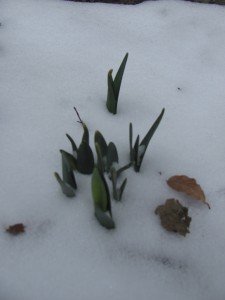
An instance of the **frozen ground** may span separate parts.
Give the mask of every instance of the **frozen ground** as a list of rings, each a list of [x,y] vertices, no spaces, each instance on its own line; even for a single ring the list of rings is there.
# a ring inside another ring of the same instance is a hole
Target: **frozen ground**
[[[179,1],[167,1],[147,2],[137,6],[124,6],[74,3],[55,0],[0,0],[0,91],[0,143],[1,147],[0,164],[0,300],[150,300],[173,299],[190,300],[225,300],[225,294],[225,211],[225,103],[225,8],[220,6],[195,4]],[[65,135],[67,131],[79,142],[83,131],[75,118],[73,106],[77,107],[83,119],[88,124],[92,138],[96,129],[100,130],[107,139],[115,142],[118,147],[121,164],[128,161],[128,124],[132,120],[135,132],[143,136],[164,106],[166,112],[146,154],[140,175],[131,170],[127,171],[128,183],[122,203],[113,203],[113,213],[117,228],[113,231],[107,231],[98,224],[94,216],[90,186],[91,176],[77,176],[78,188],[77,197],[71,200],[63,196],[53,175],[54,171],[61,172],[59,149],[71,150]],[[161,226],[158,218],[154,213],[155,207],[171,197],[175,197],[188,207],[192,222],[190,228],[191,233],[184,238],[167,232]],[[205,206],[176,193],[168,188],[165,181],[174,174],[184,174],[196,178],[203,188],[212,208],[210,212]],[[107,71],[112,67],[116,70],[126,51],[130,53],[121,91],[117,116],[108,113],[105,108]],[[22,221],[26,226],[26,233],[17,237],[11,237],[3,231],[7,226]]]

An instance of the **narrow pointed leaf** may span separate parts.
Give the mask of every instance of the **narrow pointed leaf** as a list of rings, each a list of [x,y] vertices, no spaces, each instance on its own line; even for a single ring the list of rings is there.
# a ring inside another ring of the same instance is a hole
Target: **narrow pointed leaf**
[[[107,213],[102,211],[97,205],[95,208],[95,215],[100,224],[104,227],[108,229],[113,229],[115,228],[115,224],[111,216],[107,215]]]
[[[127,183],[127,178],[125,178],[118,192],[119,192],[119,201],[121,201],[123,193]]]
[[[111,168],[110,171],[111,178],[112,184],[113,198],[118,201],[118,195],[116,186],[117,182],[117,174],[115,168]]]
[[[61,153],[64,157],[68,165],[71,169],[75,170],[77,169],[76,164],[77,166],[77,162],[74,156],[67,152],[63,150],[60,150]]]
[[[112,142],[110,142],[108,146],[107,157],[107,170],[108,172],[113,164],[114,163],[118,163],[119,161],[117,149],[114,143]]]
[[[95,134],[94,139],[95,143],[97,143],[99,145],[102,157],[106,157],[107,155],[108,147],[106,142],[102,134],[98,131],[96,131]]]
[[[139,144],[140,136],[138,135],[135,141],[134,148],[133,147],[134,153],[136,156],[138,152]]]
[[[129,138],[130,152],[130,160],[132,163],[134,159],[133,158],[133,130],[132,123],[130,123],[129,126]]]
[[[128,169],[132,166],[132,163],[128,163],[130,164],[125,165],[117,170],[117,177],[119,177],[122,172]]]
[[[77,188],[77,186],[75,178],[72,167],[71,167],[69,162],[68,160],[68,156],[67,156],[65,151],[60,151],[62,156],[62,166],[63,182],[68,184],[70,186],[75,189]]]
[[[73,152],[76,153],[78,149],[74,141],[70,135],[68,134],[66,134],[67,137],[71,143]]]
[[[89,144],[89,132],[87,127],[85,123],[82,123],[83,129],[84,130],[82,138],[82,142],[84,142],[88,144]]]
[[[97,143],[95,143],[96,150],[97,156],[97,164],[98,168],[101,173],[104,173],[105,169],[105,165],[102,155],[99,144]]]
[[[138,164],[138,155],[139,141],[139,137],[140,139],[139,135],[138,135],[135,142],[133,150],[133,154],[134,166],[135,171],[138,172],[140,167]]]
[[[108,211],[109,206],[108,203],[110,201],[109,197],[109,193],[108,188],[102,176],[97,167],[95,167],[92,176],[92,194],[94,202],[94,206],[96,207],[97,206],[104,212]],[[111,208],[110,211],[111,213]]]
[[[100,175],[104,184],[107,195],[107,211],[109,212],[110,216],[112,216],[111,205],[110,194],[107,182],[106,181],[103,173],[100,173]]]
[[[143,158],[146,150],[150,141],[156,130],[161,121],[162,118],[164,114],[165,109],[163,108],[160,114],[152,126],[149,130],[148,132],[142,141],[141,140],[140,146],[144,145],[145,147],[145,149],[142,155],[142,159]]]
[[[137,165],[140,166],[141,166],[142,159],[144,154],[146,150],[146,147],[143,145],[139,145],[138,149],[137,150]]]
[[[128,57],[128,53],[127,52],[119,68],[114,80],[114,87],[115,97],[117,100],[118,102],[118,98],[120,90],[122,80],[123,76],[127,61]]]
[[[108,89],[107,100],[106,104],[108,111],[114,114],[116,114],[117,110],[117,102],[118,100],[115,95],[114,87],[114,83],[112,77],[112,71],[114,70],[110,70],[108,73]]]
[[[85,174],[90,174],[93,172],[94,164],[94,158],[93,153],[88,143],[82,141],[78,149],[77,156],[77,169],[80,173]]]
[[[64,182],[63,182],[58,173],[54,173],[54,174],[56,178],[56,179],[60,185],[63,193],[68,197],[74,197],[75,195],[74,189]]]

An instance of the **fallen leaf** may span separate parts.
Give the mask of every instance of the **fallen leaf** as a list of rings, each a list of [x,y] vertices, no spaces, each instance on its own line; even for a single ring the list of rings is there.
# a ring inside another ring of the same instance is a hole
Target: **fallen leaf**
[[[210,206],[209,203],[206,202],[206,198],[204,192],[200,186],[196,181],[194,178],[190,178],[184,175],[176,175],[171,177],[167,180],[167,184],[173,189],[179,192],[183,192],[189,196],[193,198],[201,201],[207,205],[210,210]]]
[[[161,224],[166,230],[178,233],[181,235],[185,236],[189,231],[189,227],[191,220],[191,219],[188,215],[188,208],[181,205],[179,201],[175,199],[167,199],[164,205],[161,205],[156,208],[155,213],[155,214],[160,215],[159,216],[161,220]]]
[[[9,226],[6,230],[7,232],[13,235],[17,235],[25,232],[25,226],[21,223],[17,223],[19,224],[13,224],[15,225]]]

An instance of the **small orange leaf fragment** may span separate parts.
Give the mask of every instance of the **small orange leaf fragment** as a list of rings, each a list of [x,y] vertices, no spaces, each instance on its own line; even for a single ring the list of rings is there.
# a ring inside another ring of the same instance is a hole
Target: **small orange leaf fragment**
[[[204,192],[200,186],[196,181],[194,178],[189,178],[188,176],[182,175],[176,175],[171,177],[167,180],[167,184],[173,189],[179,192],[182,192],[193,198],[198,200],[201,201],[207,205],[210,210],[210,207],[209,203],[206,202],[206,198]]]
[[[15,224],[10,226],[6,229],[6,233],[7,232],[12,235],[17,235],[25,232],[25,226],[21,223],[17,223],[19,224]]]

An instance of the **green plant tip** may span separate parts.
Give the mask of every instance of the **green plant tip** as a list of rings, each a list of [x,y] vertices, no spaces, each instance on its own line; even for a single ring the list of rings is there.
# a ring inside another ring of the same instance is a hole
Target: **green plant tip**
[[[117,109],[119,94],[121,86],[123,76],[127,61],[128,57],[128,53],[127,52],[119,68],[114,80],[113,79],[112,75],[113,69],[109,70],[108,75],[108,89],[106,105],[109,112],[113,114],[115,114],[117,113]]]

